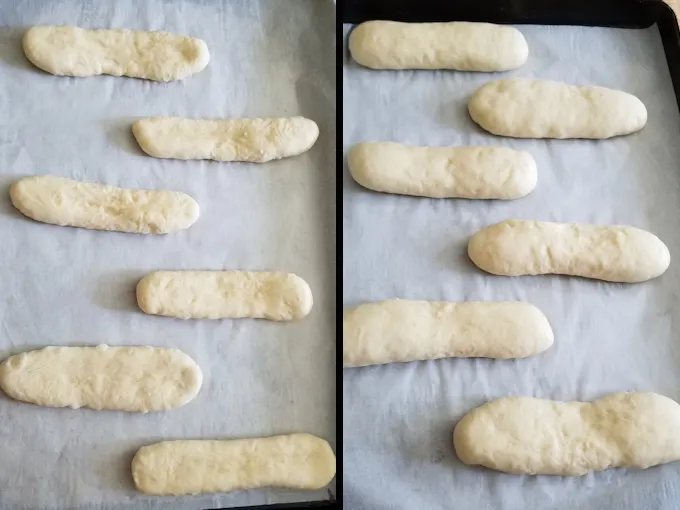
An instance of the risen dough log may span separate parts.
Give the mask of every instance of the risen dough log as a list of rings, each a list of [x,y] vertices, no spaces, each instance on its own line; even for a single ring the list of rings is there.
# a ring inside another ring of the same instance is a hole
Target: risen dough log
[[[334,477],[336,469],[335,455],[327,442],[310,434],[298,433],[262,438],[231,440],[189,440],[165,441],[140,448],[133,459],[131,467],[134,483],[139,491],[154,495],[181,495],[239,490],[266,487],[276,487],[315,490],[326,486]]]
[[[526,397],[505,397],[488,402],[465,415],[454,429],[453,440],[456,454],[464,464],[479,465],[513,474],[580,475],[613,467],[627,467],[646,468],[659,464],[680,460],[680,405],[668,398],[656,393],[613,393],[592,402],[563,402]]]
[[[10,197],[13,204],[21,213],[35,220],[56,225],[145,234],[162,234],[189,228],[199,217],[199,207],[196,201],[188,195],[180,192],[157,190],[128,189],[94,183],[78,181],[47,175],[23,178],[10,187]]]
[[[643,128],[647,121],[647,111],[643,103],[635,96],[621,91],[592,86],[580,87],[554,81],[526,78],[510,78],[487,83],[477,90],[470,99],[468,107],[472,119],[485,130],[497,135],[521,138],[569,138],[602,139],[633,133]]]
[[[390,142],[361,142],[350,151],[348,158],[349,169],[354,179],[362,186],[380,192],[439,198],[500,199],[514,199],[527,195],[535,188],[537,179],[536,163],[528,152],[496,147],[419,147]]]
[[[137,31],[121,29],[85,29],[73,26],[45,26],[33,26],[24,34],[23,47],[26,57],[37,67],[53,75],[83,77],[103,74],[117,76],[125,76],[160,81],[167,81],[181,79],[204,69],[209,62],[209,52],[205,42],[196,38],[159,31]]]
[[[665,244],[656,236],[648,232],[634,227],[615,225],[569,224],[511,219],[484,228],[471,237],[468,244],[468,256],[479,268],[492,274],[509,276],[551,274],[560,274],[605,280],[613,282],[634,283],[653,279],[664,273],[670,264],[670,254]]]
[[[343,363],[348,367],[453,357],[520,358],[544,351],[553,344],[553,333],[545,316],[532,304],[520,302],[438,302],[403,300],[389,300],[380,302],[367,303],[345,311],[343,319]]]
[[[137,412],[160,411],[182,406],[192,400],[199,392],[202,382],[202,371],[189,356],[176,349],[144,346],[126,347],[112,347],[102,345],[95,347],[48,347],[11,356],[0,365],[0,387],[11,398],[43,406],[119,410]]]
[[[460,22],[434,23],[406,23],[387,21],[370,21],[358,25],[351,33],[349,39],[349,49],[354,60],[364,66],[375,69],[450,69],[464,71],[503,71],[518,68],[526,62],[528,55],[528,45],[521,32],[512,27],[482,23]]]
[[[226,318],[258,318],[282,321],[300,319],[309,313],[313,304],[311,289],[303,279],[293,274],[280,272],[254,272],[231,270],[233,271],[159,271],[151,273],[140,280],[136,290],[138,305],[145,313],[186,319],[191,318],[219,319]]]
[[[191,119],[175,117],[151,117],[134,122],[132,129],[133,133],[142,150],[151,156],[159,158],[194,159],[206,159],[222,161],[264,162],[298,155],[310,149],[318,138],[319,130],[315,122],[303,117],[277,118],[205,119]]]

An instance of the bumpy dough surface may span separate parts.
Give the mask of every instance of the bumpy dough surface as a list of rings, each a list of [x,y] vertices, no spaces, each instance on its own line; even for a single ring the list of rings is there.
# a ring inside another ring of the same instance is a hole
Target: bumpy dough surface
[[[527,195],[535,188],[537,180],[536,162],[528,152],[496,147],[428,147],[410,146],[392,142],[362,142],[353,147],[348,156],[349,169],[354,179],[362,186],[380,192],[437,198],[502,199],[514,199]]]
[[[151,156],[159,158],[194,159],[205,159],[221,161],[264,162],[298,155],[311,149],[320,134],[316,122],[303,117],[277,118],[205,119],[191,119],[175,117],[151,117],[136,121],[131,129],[142,150]]]
[[[601,139],[633,133],[643,128],[647,121],[647,110],[643,103],[635,96],[621,91],[595,86],[580,87],[554,81],[526,78],[512,78],[489,82],[477,90],[470,99],[468,107],[472,119],[485,130],[497,135],[521,138],[549,138],[564,139],[568,138]]]
[[[456,453],[462,462],[469,465],[479,465],[513,474],[537,474],[578,476],[612,467],[627,467],[646,468],[659,464],[680,460],[680,405],[668,398],[654,393],[633,392],[611,394],[592,402],[563,402],[527,397],[504,397],[487,403],[465,415],[454,429],[453,440]]]
[[[46,175],[24,178],[14,183],[10,188],[10,197],[13,204],[21,213],[37,221],[63,226],[146,234],[163,234],[188,228],[196,221],[199,215],[199,207],[197,202],[187,194],[173,191],[128,189]]]
[[[103,74],[117,76],[125,76],[160,81],[167,81],[181,79],[204,69],[209,62],[209,52],[205,42],[196,38],[159,31],[154,32],[119,29],[85,29],[73,26],[46,26],[33,26],[24,34],[23,47],[26,57],[37,67],[53,75],[83,77]]]
[[[510,276],[550,274],[560,274],[605,280],[613,282],[634,283],[653,279],[664,273],[670,264],[670,254],[665,244],[657,236],[635,227],[616,225],[571,224],[511,219],[484,228],[471,237],[468,244],[468,256],[479,268],[492,274]]]
[[[550,325],[540,310],[529,303],[517,302],[439,302],[404,300],[388,300],[379,302],[363,304],[345,311],[343,319],[343,362],[346,367],[454,357],[520,358],[544,351],[552,345],[554,338]]]
[[[302,278],[290,273],[276,272],[255,272],[232,270],[230,271],[159,271],[148,274],[138,282],[136,291],[138,305],[144,313],[187,319],[259,318],[280,321],[300,319],[310,313],[313,303],[312,291]]]
[[[140,448],[133,459],[131,467],[134,483],[139,491],[154,495],[181,495],[229,491],[265,487],[275,487],[316,490],[325,486],[335,477],[336,459],[330,445],[322,439],[306,433],[298,433],[262,438],[231,440],[189,440],[165,441]]]
[[[119,410],[137,412],[160,411],[182,406],[192,400],[199,392],[202,382],[201,370],[191,357],[176,349],[144,346],[126,347],[112,347],[102,345],[95,347],[48,347],[11,356],[0,365],[0,387],[11,398],[43,406]]]
[[[434,23],[407,23],[387,21],[370,21],[358,25],[351,33],[349,39],[349,49],[354,60],[364,66],[375,69],[448,69],[464,71],[503,71],[518,68],[526,62],[529,51],[527,43],[521,32],[512,27],[482,23],[460,22]]]

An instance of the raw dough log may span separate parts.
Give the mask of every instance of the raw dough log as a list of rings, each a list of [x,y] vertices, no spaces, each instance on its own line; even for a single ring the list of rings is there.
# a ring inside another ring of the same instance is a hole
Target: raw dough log
[[[468,109],[473,120],[484,129],[496,135],[521,138],[568,138],[601,139],[633,133],[643,128],[647,121],[647,111],[643,103],[635,96],[621,91],[593,86],[581,87],[553,81],[527,78],[510,78],[486,83],[475,92],[469,102]]]
[[[199,392],[202,382],[202,373],[197,364],[187,355],[176,349],[144,346],[124,347],[112,347],[100,345],[96,347],[49,347],[8,357],[0,366],[0,387],[11,398],[43,406],[119,410],[136,412],[161,411],[181,406],[192,400]]]
[[[507,148],[485,147],[419,147],[390,142],[361,142],[350,151],[348,158],[349,169],[353,177],[360,185],[373,190],[382,192],[438,198],[499,199],[511,199],[523,197],[534,189],[537,181],[537,170],[535,161],[529,153]]]
[[[83,77],[103,74],[117,76],[125,76],[160,81],[167,81],[181,79],[204,69],[209,62],[209,53],[206,43],[200,39],[159,31],[154,32],[117,29],[85,29],[73,26],[46,26],[33,26],[24,34],[23,47],[26,57],[37,67],[53,75]]]
[[[504,71],[518,68],[526,62],[529,52],[527,43],[521,32],[512,27],[481,23],[459,22],[437,23],[406,23],[387,21],[370,21],[361,24],[352,31],[349,38],[349,49],[354,60],[364,66],[375,69],[450,69],[462,71]]]
[[[63,226],[69,226],[114,231],[149,234],[162,234],[189,228],[199,217],[199,207],[196,201],[185,193],[162,190],[127,189],[94,183],[78,181],[46,175],[24,178],[11,185],[10,195],[13,205],[23,214],[37,221]]]
[[[680,405],[666,397],[652,393],[613,393],[592,402],[563,402],[527,397],[506,397],[491,401],[465,415],[454,429],[453,440],[456,453],[462,462],[469,465],[479,465],[513,474],[537,474],[578,476],[612,467],[627,467],[646,468],[659,464],[680,460]]]
[[[363,304],[344,312],[343,323],[343,363],[348,367],[453,357],[520,358],[544,351],[552,345],[554,337],[548,321],[538,308],[528,303],[518,302],[437,302],[402,300],[388,300],[379,302]]]
[[[316,490],[326,486],[335,475],[337,461],[328,442],[309,434],[299,433],[262,438],[231,440],[182,440],[161,442],[140,448],[133,459],[131,469],[135,485],[140,492],[155,495],[181,495],[239,490],[263,487],[275,487]]]
[[[587,224],[569,224],[511,219],[484,228],[471,237],[468,244],[468,256],[479,268],[492,274],[509,276],[551,274],[560,274],[598,279],[613,282],[634,283],[653,279],[664,273],[670,264],[670,254],[665,244],[656,236],[648,232],[634,227],[615,225],[606,226]]]
[[[135,122],[132,127],[133,133],[142,150],[151,156],[159,158],[194,159],[207,159],[221,161],[265,162],[298,155],[310,149],[318,139],[319,129],[315,122],[303,117],[277,118],[205,119],[191,119],[175,117],[149,117]]]
[[[258,318],[282,321],[300,319],[309,313],[313,304],[312,293],[307,283],[301,278],[293,274],[278,272],[254,272],[231,270],[233,271],[159,271],[148,274],[138,282],[136,290],[138,305],[145,313],[186,319],[191,318],[219,319],[226,318]]]

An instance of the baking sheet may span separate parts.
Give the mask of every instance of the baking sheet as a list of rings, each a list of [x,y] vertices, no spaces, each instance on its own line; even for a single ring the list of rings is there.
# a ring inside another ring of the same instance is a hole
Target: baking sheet
[[[192,356],[204,371],[204,386],[195,400],[180,409],[146,415],[126,413],[45,409],[0,397],[0,508],[210,508],[329,498],[327,491],[262,490],[185,498],[151,498],[136,493],[129,472],[130,459],[138,447],[166,438],[236,438],[304,431],[326,438],[335,448],[335,203],[335,6],[329,1],[254,2],[158,1],[79,2],[75,1],[6,2],[0,10],[0,260],[0,357],[45,345],[148,345],[177,347]],[[20,49],[23,32],[32,24],[56,24],[169,31],[197,36],[207,41],[212,59],[204,71],[179,82],[161,83],[117,77],[68,78],[51,76],[31,66]],[[33,222],[12,209],[7,192],[10,183],[21,176],[46,173],[121,186],[178,190],[191,194],[201,205],[201,218],[189,230],[164,236],[147,236],[63,228]],[[135,307],[135,282],[149,271],[160,269],[219,269],[287,270],[305,278],[316,298],[311,314],[302,321],[284,324],[265,321],[185,321],[144,315]],[[147,115],[174,115],[191,117],[306,116],[318,122],[321,135],[312,150],[300,156],[262,165],[154,159],[141,153],[130,132],[131,122]]]
[[[555,344],[546,353],[522,360],[453,359],[348,369],[343,371],[344,489],[346,508],[360,509],[602,509],[637,508],[674,509],[680,506],[680,462],[645,470],[615,469],[578,478],[510,475],[465,466],[456,459],[452,445],[452,427],[466,412],[492,398],[508,395],[524,395],[561,400],[589,400],[616,391],[654,391],[680,401],[680,361],[678,283],[680,276],[680,118],[657,27],[635,30],[601,28],[520,26],[531,50],[527,64],[515,72],[488,74],[418,71],[373,71],[359,67],[345,54],[343,82],[343,152],[361,140],[386,140],[425,145],[498,145],[531,151],[537,162],[540,176],[535,192],[517,201],[436,200],[380,194],[362,188],[352,181],[345,162],[343,174],[343,306],[389,298],[444,300],[526,300],[543,309],[555,332]],[[654,232],[667,244],[674,261],[662,277],[644,284],[626,285],[555,276],[507,278],[484,274],[466,256],[467,238],[482,227],[512,217],[556,221],[631,224]],[[510,76],[526,76],[619,88],[639,96],[648,108],[649,122],[640,133],[606,141],[535,141],[496,137],[480,130],[467,115],[467,98],[486,81]]]

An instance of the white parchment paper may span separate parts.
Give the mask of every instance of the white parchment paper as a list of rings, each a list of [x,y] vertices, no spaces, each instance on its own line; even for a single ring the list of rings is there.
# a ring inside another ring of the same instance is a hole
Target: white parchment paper
[[[345,165],[343,176],[344,306],[393,297],[435,300],[527,300],[543,309],[556,334],[554,346],[544,354],[522,360],[452,359],[343,370],[344,494],[349,509],[431,509],[674,509],[680,507],[680,462],[644,470],[613,469],[579,478],[509,475],[461,465],[452,448],[452,427],[466,412],[492,398],[508,395],[525,395],[562,400],[590,400],[614,391],[639,390],[659,392],[680,402],[680,309],[677,292],[680,272],[680,119],[658,29],[636,30],[594,28],[520,26],[531,48],[528,63],[515,72],[491,74],[415,71],[377,71],[361,68],[345,54],[343,85],[343,151],[363,140],[386,140],[425,145],[498,145],[531,151],[539,166],[538,188],[526,198],[514,201],[437,200],[380,194],[363,189],[353,182]],[[663,277],[644,284],[624,285],[557,276],[507,278],[482,273],[466,257],[467,238],[484,226],[512,217],[555,221],[631,224],[654,232],[668,245],[674,261]],[[509,76],[528,76],[618,88],[639,96],[648,108],[649,122],[640,133],[606,141],[536,141],[494,137],[474,125],[467,112],[467,99],[483,82]]]
[[[164,413],[141,414],[41,408],[0,397],[0,508],[188,508],[195,509],[329,498],[326,490],[311,492],[264,490],[182,498],[152,498],[136,493],[128,469],[136,448],[165,438],[238,438],[306,430],[335,444],[335,217],[335,6],[330,2],[297,0],[284,2],[120,0],[113,2],[71,1],[4,2],[0,8],[0,291],[0,357],[47,345],[147,345],[177,347],[192,356],[204,371],[204,385],[198,397],[184,407]],[[207,41],[212,59],[204,71],[182,81],[163,83],[116,77],[69,78],[52,76],[33,67],[22,54],[21,36],[33,24],[73,24],[82,26],[170,31],[199,37]],[[147,236],[55,227],[28,220],[12,208],[6,189],[14,179],[33,174],[51,174],[127,187],[162,188],[187,192],[199,202],[202,216],[190,230],[164,236]],[[311,314],[302,321],[287,324],[264,321],[185,321],[144,315],[137,309],[134,294],[135,282],[149,271],[160,269],[219,269],[287,270],[303,277],[311,286],[315,301]],[[175,115],[191,117],[306,116],[318,122],[321,135],[312,150],[300,156],[262,165],[152,159],[141,152],[130,132],[131,122],[147,115]]]

